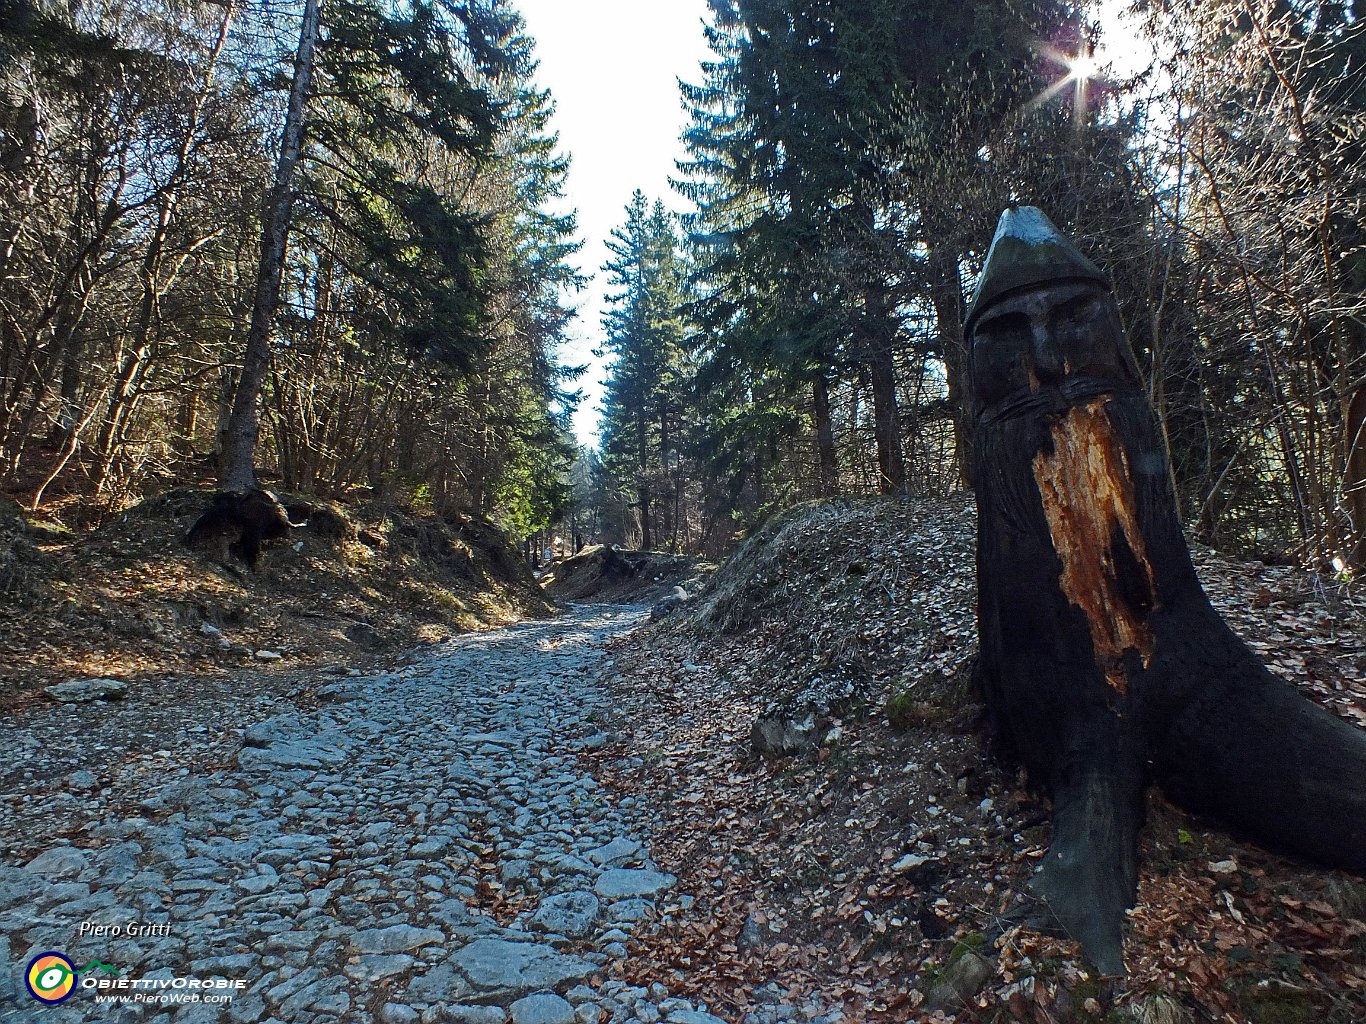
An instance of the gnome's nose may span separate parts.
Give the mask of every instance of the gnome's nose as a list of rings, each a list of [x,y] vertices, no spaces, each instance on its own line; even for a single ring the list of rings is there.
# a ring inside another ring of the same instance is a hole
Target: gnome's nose
[[[1031,357],[1034,364],[1035,376],[1042,385],[1055,385],[1060,383],[1065,375],[1065,359],[1056,338],[1052,337],[1044,317],[1031,317]]]

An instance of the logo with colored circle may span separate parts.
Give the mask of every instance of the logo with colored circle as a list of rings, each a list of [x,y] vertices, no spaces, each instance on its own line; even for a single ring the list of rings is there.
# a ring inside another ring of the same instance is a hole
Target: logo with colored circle
[[[57,1004],[68,998],[74,990],[77,978],[77,973],[71,961],[62,954],[55,952],[45,952],[31,960],[26,975],[27,988],[32,997],[45,1004]]]

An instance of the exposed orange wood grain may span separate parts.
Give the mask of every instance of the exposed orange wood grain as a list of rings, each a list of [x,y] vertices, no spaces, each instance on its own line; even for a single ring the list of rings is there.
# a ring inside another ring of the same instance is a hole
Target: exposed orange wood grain
[[[1034,459],[1034,471],[1055,550],[1062,564],[1060,583],[1066,596],[1086,617],[1097,661],[1110,685],[1123,695],[1129,686],[1122,659],[1127,651],[1137,650],[1146,668],[1152,654],[1153,640],[1147,610],[1135,608],[1123,598],[1118,585],[1112,542],[1117,527],[1126,539],[1145,578],[1143,582],[1155,605],[1153,574],[1135,512],[1134,491],[1126,456],[1106,412],[1106,399],[1100,398],[1072,409],[1052,426],[1053,453],[1040,452]]]

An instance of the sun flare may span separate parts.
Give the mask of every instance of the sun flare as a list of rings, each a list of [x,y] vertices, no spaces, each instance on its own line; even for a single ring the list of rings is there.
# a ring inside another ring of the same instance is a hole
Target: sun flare
[[[1067,80],[1072,81],[1084,81],[1094,78],[1105,64],[1104,58],[1095,51],[1080,53],[1065,60],[1068,71]]]
[[[1122,0],[1102,0],[1095,12],[1094,33],[1063,48],[1056,43],[1038,41],[1036,48],[1041,57],[1061,72],[1045,90],[1025,105],[1025,110],[1032,110],[1047,103],[1065,91],[1070,91],[1079,120],[1088,103],[1094,102],[1094,95],[1104,91],[1105,83],[1123,83],[1151,69],[1154,59],[1153,47],[1138,18],[1128,13]]]

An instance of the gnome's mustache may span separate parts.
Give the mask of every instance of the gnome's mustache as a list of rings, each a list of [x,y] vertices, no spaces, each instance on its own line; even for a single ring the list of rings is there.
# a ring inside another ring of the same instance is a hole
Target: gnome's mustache
[[[1049,420],[1060,417],[1073,407],[1106,395],[1122,396],[1132,392],[1137,394],[1137,389],[1111,378],[1104,379],[1086,376],[1072,376],[1054,384],[1045,384],[1036,389],[1021,389],[999,399],[980,410],[977,417],[980,425],[986,427],[1012,420],[1036,416]]]

